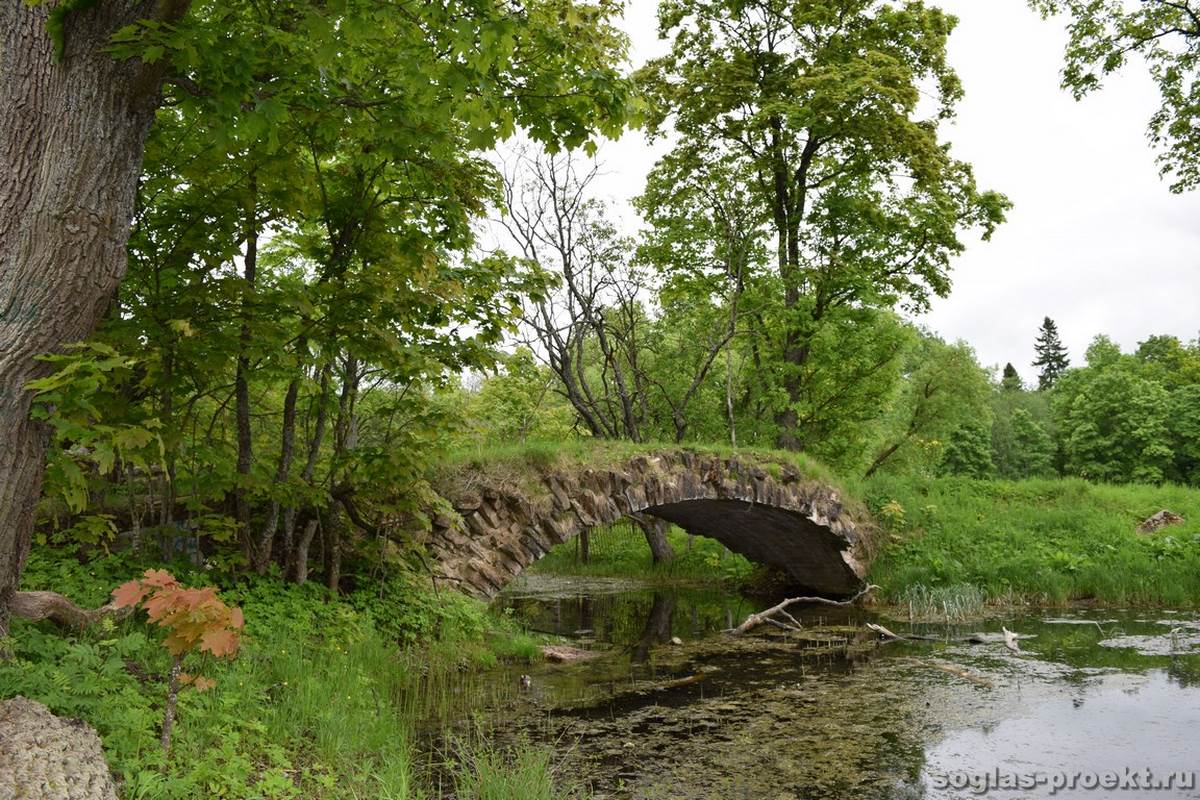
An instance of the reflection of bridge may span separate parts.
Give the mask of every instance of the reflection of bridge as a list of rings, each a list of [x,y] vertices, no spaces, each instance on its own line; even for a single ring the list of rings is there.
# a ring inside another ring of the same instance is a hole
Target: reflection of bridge
[[[437,564],[435,572],[467,593],[489,599],[553,546],[574,538],[580,531],[641,513],[674,523],[693,534],[711,537],[753,561],[783,568],[800,587],[830,596],[849,595],[860,587],[872,548],[865,513],[846,506],[835,487],[804,474],[791,463],[753,456],[732,458],[680,450],[666,450],[621,459],[603,466],[587,465],[541,470],[531,467],[514,480],[511,465],[492,476],[484,465],[459,484],[443,490],[460,516],[441,515],[436,518],[427,545]]]

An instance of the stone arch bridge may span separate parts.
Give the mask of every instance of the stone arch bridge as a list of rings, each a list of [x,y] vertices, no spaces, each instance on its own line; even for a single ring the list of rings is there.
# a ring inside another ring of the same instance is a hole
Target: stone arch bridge
[[[435,580],[481,598],[489,599],[555,545],[569,541],[585,529],[611,523],[634,513],[674,523],[693,534],[713,538],[751,560],[783,569],[798,586],[826,596],[847,596],[860,589],[872,552],[873,525],[857,505],[845,502],[836,488],[821,480],[806,476],[794,464],[753,456],[733,458],[687,450],[668,450],[605,460],[605,466],[579,464],[537,469],[479,465],[452,473],[440,491],[458,513],[436,515],[425,546],[434,558]]]

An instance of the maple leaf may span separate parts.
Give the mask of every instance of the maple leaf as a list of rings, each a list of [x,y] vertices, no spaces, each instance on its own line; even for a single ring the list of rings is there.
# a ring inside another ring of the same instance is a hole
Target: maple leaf
[[[178,586],[178,582],[173,575],[165,570],[161,570],[147,569],[144,574],[144,584],[149,587],[160,588],[168,588]]]
[[[236,629],[242,629],[244,626],[244,618],[242,610],[237,607],[233,607],[230,612],[229,627]]]
[[[238,648],[238,637],[236,633],[227,629],[219,629],[206,632],[201,639],[200,650],[206,650],[216,656],[232,656]]]
[[[157,622],[171,614],[176,599],[170,594],[162,592],[158,592],[150,596],[143,604],[144,609],[146,610],[150,620]]]
[[[116,588],[112,593],[113,600],[116,608],[121,608],[135,606],[141,601],[147,592],[142,586],[139,581],[135,579],[127,582]]]
[[[199,692],[205,692],[212,688],[216,685],[216,681],[199,675],[194,682],[194,688]]]

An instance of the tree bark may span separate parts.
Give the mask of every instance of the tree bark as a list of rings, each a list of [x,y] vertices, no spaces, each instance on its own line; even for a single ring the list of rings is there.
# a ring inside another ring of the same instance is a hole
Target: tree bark
[[[675,557],[674,551],[666,537],[668,526],[667,522],[658,518],[641,515],[635,515],[632,519],[642,531],[651,552],[653,563],[657,565],[672,561]]]
[[[309,443],[306,462],[301,474],[301,480],[311,488],[316,466],[324,440],[327,425],[332,369],[332,362],[326,362],[320,373],[320,389],[318,397],[314,432]],[[285,563],[295,563],[294,573],[297,577],[301,574],[298,562],[300,555],[299,549],[293,554],[292,546],[298,510],[295,506],[291,506],[284,511],[284,545]],[[314,528],[305,530],[306,542],[302,536],[305,580],[307,575],[307,565],[308,551],[313,535]],[[297,579],[298,584],[305,581]]]
[[[293,563],[293,570],[294,582],[298,585],[304,585],[308,578],[308,563],[310,547],[319,525],[319,517],[308,521],[303,532],[297,541]]]
[[[343,380],[334,432],[335,444],[335,462],[356,448],[358,432],[356,409],[360,377],[359,362],[355,355],[347,355],[344,360]],[[338,492],[353,492],[352,486],[335,482],[330,494],[331,503],[328,518],[323,528],[325,581],[328,589],[336,594],[339,589],[341,566],[341,543],[342,525]]]
[[[281,436],[282,440],[280,453],[273,485],[277,488],[286,483],[290,471],[294,453],[296,410],[300,381],[299,377],[294,377],[289,384],[284,403]],[[265,573],[270,562],[282,504],[277,498],[272,501],[262,531],[255,548],[255,556],[254,568],[260,574]],[[285,549],[285,557],[291,556]]]
[[[126,269],[126,248],[146,138],[153,121],[166,58],[151,66],[136,60],[118,62],[105,52],[113,32],[142,18],[176,22],[187,9],[188,0],[110,0],[66,14],[60,59],[45,27],[53,4],[0,3],[0,219],[0,636],[8,631],[9,607],[28,554],[42,480],[47,431],[28,419],[32,398],[26,383],[45,374],[46,368],[34,358],[92,334]]]
[[[246,556],[253,566],[258,567],[258,556],[255,539],[250,530],[250,510],[248,492],[253,464],[253,444],[250,415],[249,374],[251,367],[249,350],[252,340],[250,307],[257,280],[258,227],[256,193],[257,184],[255,176],[251,173],[245,220],[244,283],[240,305],[241,322],[235,380],[236,423],[238,452],[236,468],[237,480],[234,489],[235,514],[245,546]]]
[[[339,592],[341,565],[341,547],[340,543],[341,525],[340,511],[335,507],[331,507],[326,524],[322,526],[325,584],[328,590],[335,595]]]
[[[160,741],[165,756],[169,755],[173,725],[175,719],[177,702],[179,692],[182,669],[182,657],[177,655],[173,658],[168,677],[168,690]]]

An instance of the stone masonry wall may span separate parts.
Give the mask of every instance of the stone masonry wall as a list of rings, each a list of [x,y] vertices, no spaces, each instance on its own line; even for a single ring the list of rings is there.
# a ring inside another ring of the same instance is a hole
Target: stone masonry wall
[[[852,594],[860,586],[871,550],[866,520],[855,520],[834,488],[804,478],[792,468],[784,466],[778,478],[758,466],[733,459],[681,450],[640,455],[609,469],[582,467],[532,476],[533,484],[520,489],[489,485],[485,478],[477,488],[460,491],[450,498],[458,515],[438,515],[427,543],[439,581],[481,598],[490,598],[556,544],[567,542],[584,529],[613,522],[631,513],[647,513],[676,523],[693,533],[719,539],[732,550],[787,570],[798,584],[832,595]]]

